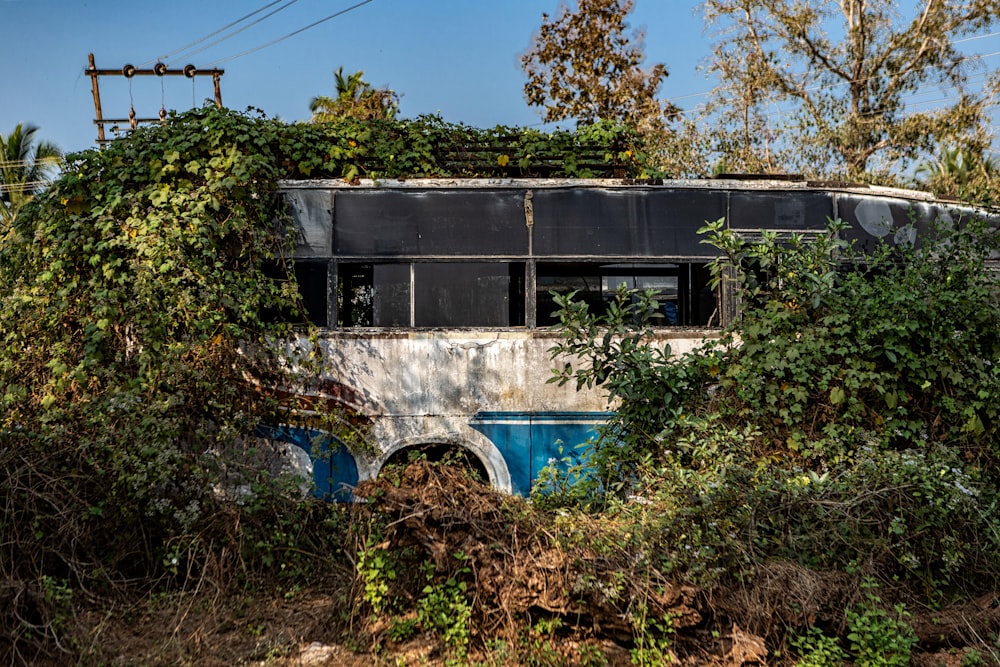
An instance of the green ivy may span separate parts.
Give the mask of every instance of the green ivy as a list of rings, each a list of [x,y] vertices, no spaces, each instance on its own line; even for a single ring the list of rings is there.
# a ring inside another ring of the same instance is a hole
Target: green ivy
[[[247,506],[242,533],[220,517],[235,510],[221,501],[227,488],[258,482],[253,428],[279,409],[267,390],[291,381],[285,351],[301,340],[294,325],[305,322],[290,267],[277,188],[281,123],[207,108],[187,114],[162,127],[142,129],[104,149],[69,156],[61,179],[22,210],[0,242],[0,474],[7,504],[0,525],[4,538],[0,561],[5,582],[36,582],[54,576],[74,588],[101,589],[138,577],[198,575],[209,561],[221,568],[220,553],[241,557],[243,567],[278,567],[287,562],[277,551],[303,546],[294,533],[248,520],[258,509]],[[0,628],[17,640],[25,610],[12,609],[0,616]]]

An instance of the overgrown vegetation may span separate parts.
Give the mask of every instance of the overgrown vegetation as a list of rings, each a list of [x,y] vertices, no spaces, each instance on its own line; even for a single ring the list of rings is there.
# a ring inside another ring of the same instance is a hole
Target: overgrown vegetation
[[[233,581],[257,571],[296,570],[310,548],[332,549],[324,534],[304,531],[307,522],[334,520],[329,510],[293,504],[271,481],[251,434],[255,423],[278,408],[266,390],[288,379],[276,342],[297,342],[290,324],[277,322],[267,314],[283,311],[291,322],[301,319],[296,287],[283,266],[288,235],[278,234],[279,210],[274,195],[279,161],[264,122],[206,109],[161,129],[140,131],[102,151],[71,156],[58,183],[23,209],[0,243],[0,473],[4,489],[0,562],[0,644],[16,660],[30,661],[75,647],[60,640],[75,609],[92,596],[109,595],[135,581],[144,587],[175,582],[185,586],[210,573],[221,581]],[[252,486],[255,500],[239,509],[223,501],[229,490]],[[271,279],[276,267],[283,280]]]
[[[300,500],[292,485],[276,479],[269,452],[252,436],[256,423],[294,418],[270,390],[310,382],[315,358],[288,258],[289,233],[275,192],[278,177],[390,177],[516,174],[590,176],[621,168],[636,173],[626,131],[607,124],[577,134],[465,128],[435,118],[289,125],[250,114],[207,108],[183,114],[162,126],[140,129],[106,149],[69,156],[61,179],[19,211],[0,239],[0,466],[4,505],[0,525],[0,651],[16,663],[83,655],[96,649],[79,636],[75,620],[86,605],[131,591],[179,590],[203,586],[300,585],[319,572],[341,572],[346,565],[344,508]],[[435,602],[429,597],[424,616],[434,618],[458,589]],[[317,416],[326,431],[339,432],[341,414]]]
[[[301,313],[275,186],[278,177],[386,177],[480,175],[642,176],[642,156],[619,127],[598,124],[575,133],[477,130],[430,120],[292,124],[207,107],[111,144],[108,149],[71,156],[62,179],[22,209],[0,244],[0,462],[4,508],[0,521],[0,651],[8,661],[101,664],[120,659],[105,640],[113,623],[158,622],[162,610],[176,609],[159,645],[124,660],[156,664],[205,661],[202,625],[180,634],[194,618],[219,618],[217,634],[241,637],[241,656],[279,664],[295,638],[275,633],[249,600],[262,597],[269,614],[282,605],[311,604],[309,638],[340,643],[386,665],[402,646],[431,646],[415,663],[564,665],[707,663],[905,664],[918,648],[976,643],[968,661],[998,658],[997,408],[1000,323],[993,276],[982,264],[995,246],[993,231],[977,226],[938,230],[939,240],[856,258],[841,240],[839,222],[815,242],[765,237],[750,245],[716,223],[705,226],[706,239],[724,252],[716,278],[737,281],[746,312],[738,326],[697,355],[672,359],[647,336],[653,296],[624,294],[609,314],[597,316],[570,299],[562,300],[563,351],[582,363],[562,368],[556,380],[603,385],[619,409],[584,468],[551,468],[531,502],[501,495],[454,469],[418,462],[358,488],[364,502],[348,507],[302,499],[292,480],[277,478],[252,430],[260,422],[295,418],[269,390],[311,381],[313,351]],[[330,412],[309,423],[337,433],[345,416]],[[977,615],[959,613],[971,599]],[[591,151],[594,164],[573,158]]]
[[[582,363],[560,369],[556,381],[605,386],[619,410],[590,452],[591,467],[554,471],[538,501],[619,515],[627,531],[642,531],[644,550],[663,573],[714,589],[753,588],[775,562],[816,573],[841,573],[846,580],[885,587],[892,599],[869,595],[871,610],[844,617],[834,607],[810,616],[787,615],[787,628],[747,625],[778,646],[791,644],[806,664],[840,664],[840,658],[818,661],[820,651],[864,664],[908,664],[911,632],[900,604],[931,610],[996,591],[999,572],[997,401],[1000,310],[995,276],[984,266],[997,242],[995,231],[975,222],[961,228],[942,227],[915,247],[897,246],[860,257],[842,240],[843,224],[835,220],[815,242],[764,234],[760,242],[747,242],[717,221],[701,230],[724,255],[715,265],[716,280],[735,280],[745,310],[738,325],[698,352],[675,360],[648,335],[657,309],[652,294],[621,293],[616,308],[597,316],[583,304],[564,297],[560,315],[564,338],[555,353],[576,355]],[[900,639],[892,648],[900,658],[872,659],[858,642],[889,641],[898,630]],[[832,628],[839,640],[809,633]],[[883,613],[890,627],[871,630]]]

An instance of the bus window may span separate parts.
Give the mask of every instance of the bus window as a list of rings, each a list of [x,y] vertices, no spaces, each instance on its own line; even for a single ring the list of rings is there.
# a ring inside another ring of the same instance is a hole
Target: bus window
[[[462,327],[466,326],[501,327],[510,326],[510,272],[507,263],[463,263],[439,262],[414,264],[414,325],[418,327]]]
[[[294,271],[308,320],[315,325],[322,327],[327,326],[327,305],[328,283],[327,262],[296,261],[294,265]]]
[[[536,320],[539,326],[556,324],[557,320],[552,313],[557,309],[551,293],[564,294],[576,291],[576,299],[587,303],[592,313],[604,313],[621,285],[629,289],[654,291],[661,310],[661,317],[652,323],[656,326],[706,326],[712,324],[712,317],[715,312],[715,296],[709,285],[710,276],[706,263],[679,263],[647,264],[619,263],[609,264],[587,263],[541,263],[537,265]]]
[[[424,262],[420,263],[344,264],[338,265],[338,325],[342,327],[493,327],[524,326],[524,292],[525,274],[524,263],[488,262]]]
[[[373,326],[373,270],[371,264],[345,264],[338,264],[337,271],[338,282],[337,289],[337,327],[368,327]]]
[[[411,291],[412,273],[410,264],[374,264],[373,269],[373,325],[379,327],[405,327],[412,325],[412,300]]]

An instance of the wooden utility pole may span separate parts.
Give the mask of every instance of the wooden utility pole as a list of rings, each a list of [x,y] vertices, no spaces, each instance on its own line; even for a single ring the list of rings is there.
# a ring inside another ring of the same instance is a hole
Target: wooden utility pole
[[[137,76],[184,76],[192,79],[197,76],[212,75],[216,107],[222,108],[220,79],[225,71],[221,69],[200,70],[190,63],[181,69],[170,69],[163,62],[158,62],[150,69],[139,69],[129,64],[119,69],[98,69],[95,64],[94,54],[90,53],[88,58],[89,64],[85,71],[91,78],[95,112],[95,123],[98,129],[97,143],[102,147],[109,141],[105,135],[105,124],[121,124],[128,123],[130,129],[134,129],[141,123],[161,122],[166,120],[166,109],[161,106],[159,118],[137,118],[133,107],[126,118],[103,118],[98,78],[101,76],[123,76],[128,79]]]

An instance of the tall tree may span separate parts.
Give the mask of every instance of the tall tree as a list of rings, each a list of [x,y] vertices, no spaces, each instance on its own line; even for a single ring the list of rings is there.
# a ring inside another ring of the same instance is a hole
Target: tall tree
[[[644,32],[638,29],[627,36],[627,18],[634,6],[633,0],[578,0],[575,12],[562,3],[554,19],[543,12],[543,22],[530,47],[521,57],[522,67],[528,77],[524,90],[529,105],[543,108],[545,122],[573,119],[585,125],[600,120],[615,120],[629,124],[641,131],[661,130],[665,127],[667,116],[679,112],[674,106],[657,98],[659,87],[668,74],[664,64],[658,63],[642,69]]]
[[[702,6],[706,19],[720,29],[711,68],[723,81],[713,104],[719,118],[717,147],[727,165],[740,169],[769,168],[795,169],[814,174],[858,176],[868,173],[896,173],[940,145],[982,145],[989,106],[1000,87],[1000,77],[993,70],[981,88],[970,81],[969,73],[977,61],[955,48],[959,39],[988,29],[1000,19],[1000,4],[995,0],[969,0],[960,3],[941,0],[915,0],[904,5],[915,10],[906,17],[895,0],[705,0]],[[940,103],[933,108],[915,109],[907,105],[910,95],[932,91]]]
[[[327,122],[343,117],[352,117],[364,120],[371,119],[394,119],[398,112],[398,95],[389,88],[375,88],[363,80],[363,71],[358,71],[345,77],[342,66],[334,73],[336,97],[320,96],[311,99],[312,122]]]
[[[18,211],[36,194],[46,186],[60,163],[62,155],[55,145],[46,141],[35,141],[38,127],[19,123],[9,135],[0,134],[0,224],[10,225]]]

